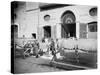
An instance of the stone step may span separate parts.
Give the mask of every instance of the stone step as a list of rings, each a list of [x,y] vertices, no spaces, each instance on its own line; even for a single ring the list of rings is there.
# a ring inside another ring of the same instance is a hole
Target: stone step
[[[92,69],[92,68],[81,66],[69,64],[60,62],[52,61],[52,65],[57,67],[60,68],[71,70],[77,70],[84,69],[82,70],[88,69]]]

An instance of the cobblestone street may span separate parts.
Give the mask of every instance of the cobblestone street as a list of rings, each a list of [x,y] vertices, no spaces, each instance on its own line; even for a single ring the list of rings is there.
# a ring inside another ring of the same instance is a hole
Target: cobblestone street
[[[16,58],[15,61],[15,73],[31,73],[44,72],[51,72],[60,71],[64,71],[62,69],[58,69],[49,65],[50,60],[45,59],[41,58],[29,57],[25,59],[20,58]]]

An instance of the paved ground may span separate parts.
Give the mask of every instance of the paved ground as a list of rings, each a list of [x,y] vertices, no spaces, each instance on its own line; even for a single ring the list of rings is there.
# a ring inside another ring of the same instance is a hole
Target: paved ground
[[[41,58],[29,57],[25,59],[20,58],[16,58],[15,61],[15,73],[32,73],[36,72],[34,73],[39,72],[51,72],[58,71],[62,71],[64,70],[53,67],[49,65],[50,60],[45,59]]]
[[[39,57],[41,58],[36,58],[32,56],[33,57],[27,57],[26,59],[18,58],[15,59],[15,64],[14,62],[15,66],[15,70],[14,68],[15,72],[16,73],[29,73],[44,72],[51,72],[60,71],[64,71],[65,69],[63,68],[66,68],[66,70],[70,70],[68,69],[72,70],[76,70],[75,65],[83,66],[88,67],[90,67],[92,69],[98,68],[97,67],[96,61],[97,55],[96,53],[89,53],[79,52],[79,55],[80,59],[79,57],[80,63],[77,63],[76,61],[75,54],[72,50],[71,52],[63,52],[66,54],[63,54],[65,58],[64,57],[62,61],[62,59],[58,60],[55,61],[57,61],[56,65],[58,65],[56,67],[52,66],[49,64],[52,57],[44,56],[46,55]],[[59,54],[57,54],[57,57],[60,58]],[[91,58],[93,59],[90,59]],[[90,64],[91,63],[93,64]],[[72,64],[74,65],[71,65]],[[60,67],[57,67],[58,66]],[[80,71],[80,68],[79,69]]]

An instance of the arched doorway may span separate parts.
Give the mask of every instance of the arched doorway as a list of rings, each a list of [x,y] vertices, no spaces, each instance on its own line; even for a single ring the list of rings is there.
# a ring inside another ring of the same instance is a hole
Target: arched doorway
[[[66,11],[66,13],[65,11],[61,17],[61,23],[62,21],[61,25],[62,23],[61,28],[61,37],[63,38],[76,37],[76,21],[75,23],[76,19],[74,13],[70,11]]]

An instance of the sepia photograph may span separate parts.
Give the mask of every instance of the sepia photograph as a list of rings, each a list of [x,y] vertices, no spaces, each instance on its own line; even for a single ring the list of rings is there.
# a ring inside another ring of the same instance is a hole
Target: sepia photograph
[[[93,5],[84,5],[70,4],[48,3],[38,2],[18,1],[12,1],[11,4],[11,73],[16,74],[32,73],[51,72],[74,71],[72,70],[86,70],[97,69],[98,65],[97,62],[98,50],[97,45],[98,39],[97,35],[98,31],[98,7]]]

